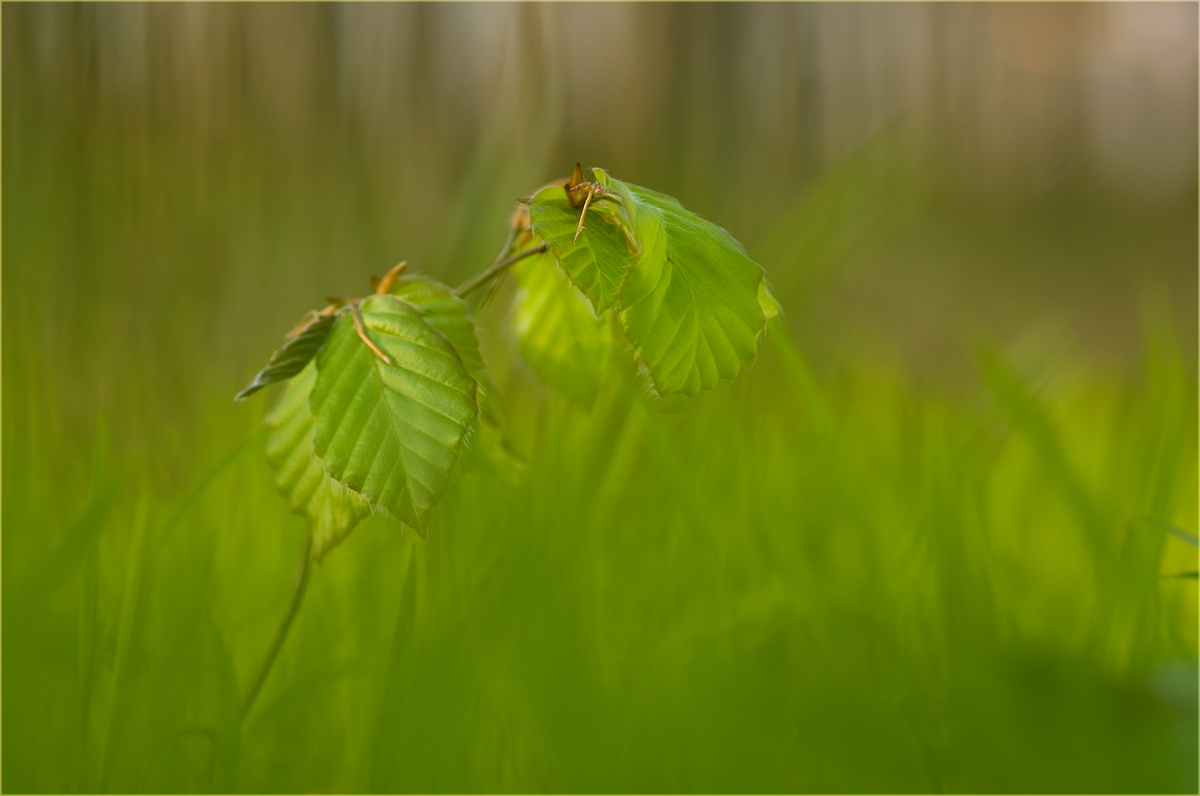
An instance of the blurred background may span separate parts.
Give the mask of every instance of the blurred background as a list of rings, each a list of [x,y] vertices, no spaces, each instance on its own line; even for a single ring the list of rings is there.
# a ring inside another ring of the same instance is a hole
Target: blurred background
[[[961,790],[1195,790],[1195,580],[1154,580],[1194,566],[1194,548],[1159,531],[1127,579],[1131,526],[1145,517],[1196,532],[1197,192],[1197,5],[1188,3],[1020,4],[359,4],[3,4],[3,378],[4,786],[6,790]],[[764,268],[785,313],[784,335],[747,378],[668,418],[617,389],[589,417],[537,386],[513,354],[505,292],[479,317],[486,349],[525,438],[530,470],[512,489],[469,473],[447,501],[475,499],[495,510],[446,509],[427,546],[372,520],[314,576],[314,591],[253,723],[239,728],[234,703],[282,610],[303,525],[274,493],[253,432],[268,404],[230,402],[306,309],[356,294],[398,262],[455,286],[491,263],[515,201],[581,162],[670,195],[733,233]],[[1056,499],[1065,504],[1062,536],[1022,537],[1031,516]],[[928,497],[940,535],[907,537],[905,516]],[[686,504],[727,497],[698,534]],[[675,471],[637,446],[694,451]],[[604,639],[604,654],[560,640],[574,627]],[[826,475],[822,432],[853,464]],[[1000,440],[1013,429],[1028,431],[1005,471]],[[854,530],[840,554],[824,547],[843,522]],[[568,579],[561,562],[585,556],[596,566]],[[965,530],[994,510],[990,542]],[[959,602],[958,617],[927,613],[940,600]],[[928,464],[947,478],[941,490],[917,475]],[[709,466],[705,439],[728,457]],[[419,638],[426,659],[398,653]]]

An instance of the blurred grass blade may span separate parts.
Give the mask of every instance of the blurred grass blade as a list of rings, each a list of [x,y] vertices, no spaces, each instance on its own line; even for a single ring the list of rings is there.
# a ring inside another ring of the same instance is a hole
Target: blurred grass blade
[[[78,517],[67,530],[60,545],[40,562],[33,565],[19,588],[24,595],[52,594],[76,568],[104,529],[117,497],[128,476],[130,468],[126,467],[95,487]]]
[[[1200,538],[1169,523],[1151,518],[1145,517],[1145,521],[1174,536],[1194,547],[1200,547]]]
[[[771,324],[766,328],[775,349],[782,359],[800,410],[814,429],[825,446],[826,452],[840,459],[843,455],[837,445],[838,427],[828,401],[823,394],[808,364],[796,348],[796,344],[780,324]]]
[[[1058,482],[1068,502],[1085,530],[1085,536],[1096,558],[1096,563],[1102,566],[1111,561],[1112,553],[1104,540],[1108,523],[1070,460],[1056,429],[1056,425],[1032,390],[993,347],[983,346],[977,350],[976,361],[987,385],[1003,410],[1019,429],[1024,431],[1037,453],[1045,463],[1048,474]]]
[[[258,427],[225,457],[212,466],[179,504],[163,526],[161,536],[165,538],[186,515],[188,511],[203,493],[247,453],[254,448],[266,433],[265,427]]]
[[[754,248],[771,265],[777,288],[790,301],[806,299],[817,285],[834,277],[840,269],[862,254],[884,244],[926,209],[934,186],[941,180],[936,162],[923,162],[919,178],[903,165],[912,158],[904,148],[904,132],[897,124],[883,129],[797,194]]]

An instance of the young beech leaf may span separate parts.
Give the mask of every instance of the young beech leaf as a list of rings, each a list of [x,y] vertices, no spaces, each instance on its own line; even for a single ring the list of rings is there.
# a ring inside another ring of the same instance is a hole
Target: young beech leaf
[[[285,343],[282,347],[273,354],[265,368],[256,375],[253,382],[235,396],[235,401],[241,401],[266,386],[292,377],[301,371],[316,354],[324,343],[337,318],[331,313],[318,313],[314,312],[311,319],[297,330]]]
[[[541,189],[529,204],[530,223],[534,234],[547,244],[569,279],[590,301],[597,315],[603,314],[618,300],[622,280],[633,260],[625,235],[617,224],[608,222],[614,216],[598,211],[601,202],[595,202],[589,210],[582,232],[576,239],[582,209],[573,207],[564,188],[554,186]]]
[[[778,305],[763,283],[763,273],[726,231],[700,218],[670,197],[614,179],[601,169],[593,169],[594,182],[585,182],[579,168],[564,188],[552,187],[541,190],[529,203],[532,232],[545,241],[566,274],[600,313],[617,304],[622,327],[660,394],[681,393],[692,395],[724,378],[734,378],[757,351],[756,337],[768,318],[778,314]]]
[[[312,555],[319,563],[328,551],[340,543],[359,522],[371,513],[371,506],[364,498],[328,475],[321,460],[313,453],[314,420],[309,409],[309,397],[317,377],[316,366],[310,362],[288,386],[273,409],[264,419],[267,427],[266,458],[276,474],[275,483],[293,511],[306,517],[309,521],[313,539]]]
[[[418,310],[423,320],[444,337],[454,348],[477,385],[476,397],[479,414],[470,434],[465,457],[473,464],[496,475],[513,476],[513,467],[520,467],[521,461],[512,450],[508,441],[503,406],[480,351],[475,326],[464,303],[449,287],[432,280],[408,277],[397,280],[389,287],[389,293],[405,300]]]
[[[390,286],[389,294],[402,298],[418,310],[423,320],[446,338],[455,349],[467,370],[473,376],[486,372],[486,365],[481,355],[473,321],[468,314],[465,303],[453,293],[452,289],[434,280],[411,277],[401,277]]]
[[[585,409],[590,409],[595,400],[605,359],[611,345],[611,331],[605,319],[596,317],[576,289],[559,268],[553,256],[547,252],[519,262],[512,269],[519,285],[513,321],[520,352],[541,380],[558,389]]]
[[[363,341],[349,315],[340,316],[316,360],[318,376],[308,402],[315,421],[313,446],[330,476],[363,496],[370,504],[382,506],[423,535],[433,506],[443,494],[463,441],[477,413],[475,383],[452,344],[424,320],[414,305],[392,295],[373,295],[359,304],[364,332],[390,361],[389,365]]]
[[[657,390],[662,394],[679,392],[691,395],[715,385],[719,378],[735,378],[743,363],[757,355],[756,336],[766,322],[766,308],[760,302],[761,268],[746,256],[737,242],[724,230],[687,211],[675,199],[603,176],[633,196],[637,234],[642,248],[625,278],[620,295],[622,325],[640,360],[645,363]]]

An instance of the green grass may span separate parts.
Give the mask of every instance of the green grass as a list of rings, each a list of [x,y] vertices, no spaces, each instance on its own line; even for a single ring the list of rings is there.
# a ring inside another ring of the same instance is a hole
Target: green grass
[[[181,433],[176,486],[165,485],[146,455],[113,456],[98,423],[89,465],[61,466],[90,442],[56,435],[51,407],[58,373],[14,347],[5,349],[4,546],[4,789],[11,791],[960,791],[1185,791],[1196,787],[1196,583],[1160,575],[1195,568],[1195,551],[1144,518],[1196,528],[1196,380],[1168,339],[1153,338],[1141,373],[1126,380],[1060,370],[1055,386],[1030,381],[1002,353],[980,347],[980,386],[958,400],[915,391],[900,372],[854,359],[817,376],[778,329],[753,371],[742,380],[668,409],[645,397],[636,374],[613,368],[590,415],[500,362],[517,435],[528,446],[529,466],[515,486],[468,471],[446,497],[425,543],[380,519],[368,521],[313,574],[307,601],[253,714],[239,727],[238,698],[283,611],[304,529],[274,492],[253,427],[263,407],[233,408],[222,395],[200,404],[205,421]]]

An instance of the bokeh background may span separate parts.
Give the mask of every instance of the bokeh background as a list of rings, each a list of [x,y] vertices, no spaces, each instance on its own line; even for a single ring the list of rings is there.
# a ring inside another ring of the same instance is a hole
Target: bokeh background
[[[3,783],[4,791],[1194,791],[1197,787],[1196,581],[1195,534],[1197,507],[1197,6],[1185,3],[1025,4],[18,4],[3,4]],[[786,315],[750,374],[682,406],[661,407],[615,369],[590,414],[538,384],[513,351],[507,287],[477,318],[528,467],[512,482],[466,470],[424,542],[377,517],[364,525],[315,572],[308,600],[254,713],[240,721],[237,700],[284,609],[304,527],[274,492],[256,429],[272,397],[231,401],[306,309],[356,294],[398,261],[454,286],[486,267],[501,245],[513,202],[579,162],[666,193],[731,231],[765,269]]]

